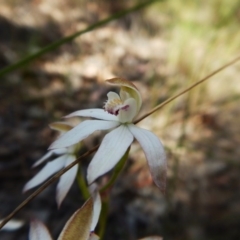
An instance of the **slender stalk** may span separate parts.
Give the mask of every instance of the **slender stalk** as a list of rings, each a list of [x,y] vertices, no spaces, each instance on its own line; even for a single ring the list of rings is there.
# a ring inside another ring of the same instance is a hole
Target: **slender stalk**
[[[35,191],[27,198],[12,211],[0,224],[0,229],[15,215],[25,206],[40,193],[51,184],[67,171],[77,164],[81,159],[91,154],[97,150],[99,146],[98,144],[97,146],[96,146],[82,155],[77,159],[66,167],[58,172],[54,175],[40,187]]]
[[[171,97],[162,103],[158,105],[147,113],[145,114],[134,122],[134,124],[135,124],[141,121],[164,106],[175,99],[189,91],[210,78],[226,68],[232,65],[238,61],[240,60],[240,56],[237,57],[228,63],[219,68],[208,75],[202,79],[192,85],[186,89],[175,95],[176,96]]]
[[[99,221],[99,230],[98,234],[100,238],[100,240],[102,240],[104,236],[105,233],[107,220],[109,208],[109,196],[104,196],[106,197],[102,197],[102,207],[100,216]]]
[[[77,37],[83,34],[94,30],[112,21],[120,18],[132,12],[136,11],[145,7],[155,2],[159,1],[161,0],[149,0],[142,3],[136,5],[131,8],[128,9],[115,14],[115,15],[111,16],[96,23],[88,27],[69,36],[63,38],[50,44],[43,48],[39,51],[31,55],[26,57],[19,61],[11,65],[4,68],[0,71],[0,77],[1,77],[6,74],[23,66],[37,58],[57,48],[62,45],[71,41]]]
[[[78,175],[77,173],[77,179],[78,185],[85,200],[87,200],[90,196],[87,185],[86,186],[86,182],[85,179],[83,175],[83,171],[79,165]]]

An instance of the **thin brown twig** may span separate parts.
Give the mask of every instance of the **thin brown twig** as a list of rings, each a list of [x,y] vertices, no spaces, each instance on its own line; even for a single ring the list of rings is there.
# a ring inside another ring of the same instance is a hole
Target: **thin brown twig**
[[[99,146],[100,145],[97,145],[90,150],[83,154],[73,162],[63,169],[58,172],[54,175],[40,187],[35,191],[27,198],[12,211],[0,224],[0,229],[16,214],[26,205],[39,194],[46,188],[56,180],[67,171],[74,166],[83,158],[91,154],[97,150]]]
[[[145,114],[135,121],[134,120],[134,124],[138,123],[139,122],[147,117],[161,108],[167,104],[185,93],[189,91],[198,85],[202,83],[210,78],[224,69],[232,65],[238,61],[240,60],[240,56],[238,56],[238,57],[234,59],[228,63],[211,73],[202,79],[192,85],[186,89],[175,95],[176,96],[171,97],[154,108],[147,113]]]
[[[87,156],[96,151],[99,147],[99,145],[97,145],[82,155],[80,157],[70,164],[65,168],[61,170],[54,175],[40,187],[35,191],[26,199],[11,212],[0,224],[0,229],[14,216],[26,205],[40,193],[52,183],[56,180],[67,171],[77,164],[81,159]],[[201,80],[184,90],[178,94],[168,99],[162,103],[157,106],[134,122],[134,124],[138,123],[139,122],[150,115],[164,106],[168,103],[187,92],[208,79],[219,72],[240,60],[240,56],[233,60],[216,70]]]

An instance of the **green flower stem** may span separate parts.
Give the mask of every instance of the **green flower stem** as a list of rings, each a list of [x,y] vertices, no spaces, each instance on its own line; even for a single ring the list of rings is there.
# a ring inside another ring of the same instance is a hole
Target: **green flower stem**
[[[155,2],[161,0],[149,0],[142,3],[138,4],[133,7],[115,14],[115,15],[111,16],[96,23],[86,28],[71,35],[54,42],[43,48],[39,51],[31,55],[26,57],[19,61],[11,65],[4,68],[0,71],[0,77],[8,73],[25,65],[35,59],[53,50],[66,43],[71,41],[77,37],[83,34],[94,30],[112,21],[120,18],[134,11],[138,10],[147,6]]]
[[[79,168],[77,176],[77,182],[80,189],[85,200],[87,200],[90,196],[90,194],[87,186],[86,181],[82,172],[83,170],[82,171],[81,166],[79,166]]]
[[[128,157],[129,151],[130,151],[130,147],[129,147],[123,156],[114,169],[113,173],[110,179],[107,184],[100,189],[100,193],[103,193],[104,192],[112,186],[116,180],[123,168]]]
[[[102,207],[100,216],[99,221],[98,229],[99,229],[98,235],[100,238],[100,240],[102,240],[104,236],[105,233],[107,220],[109,208],[109,197],[105,195],[105,197],[102,196],[101,198],[102,200]]]

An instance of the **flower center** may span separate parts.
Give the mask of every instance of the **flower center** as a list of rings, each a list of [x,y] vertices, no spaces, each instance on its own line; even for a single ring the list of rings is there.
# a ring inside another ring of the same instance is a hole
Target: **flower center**
[[[119,110],[127,110],[129,107],[129,105],[124,105],[123,101],[120,99],[115,98],[115,99],[108,100],[105,104],[104,107],[105,110],[109,113],[117,116],[119,114]]]

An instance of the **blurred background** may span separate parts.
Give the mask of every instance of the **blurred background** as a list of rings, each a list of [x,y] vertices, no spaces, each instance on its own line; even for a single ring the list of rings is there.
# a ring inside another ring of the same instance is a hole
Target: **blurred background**
[[[52,122],[60,120],[62,116],[80,109],[102,107],[109,89],[104,83],[105,79],[117,76],[133,81],[140,91],[143,98],[142,114],[205,76],[234,58],[240,53],[240,0],[165,0],[110,23],[101,28],[85,34],[34,61],[23,68],[14,71],[1,78],[0,87],[0,219],[6,216],[32,192],[22,194],[23,185],[42,168],[30,169],[34,162],[44,154],[56,135],[47,125]],[[133,144],[128,163],[112,191],[110,208],[105,237],[106,240],[134,240],[143,236],[160,235],[165,239],[184,240],[236,240],[240,239],[240,110],[239,106],[240,92],[240,64],[237,63],[213,77],[193,90],[170,103],[137,125],[155,132],[162,141],[167,152],[168,164],[168,178],[166,196],[162,195],[152,182],[143,153],[138,143]],[[102,19],[132,6],[141,1],[59,0],[0,0],[0,65],[1,69],[39,50],[46,45],[91,25]],[[0,232],[0,240],[26,240],[29,228],[28,223],[31,218],[35,217],[43,221],[56,239],[63,225],[76,209],[80,207],[84,201],[76,182],[58,211],[55,200],[55,184],[49,187],[25,207],[15,218],[26,221],[26,225],[16,232]],[[83,152],[101,141],[103,133],[97,133],[94,137],[87,139],[83,148]],[[82,162],[84,169],[92,156]]]

